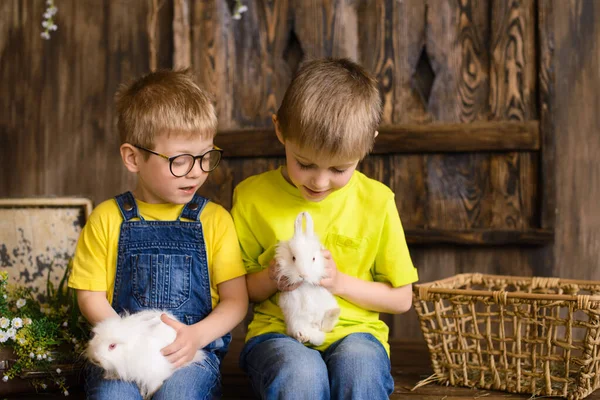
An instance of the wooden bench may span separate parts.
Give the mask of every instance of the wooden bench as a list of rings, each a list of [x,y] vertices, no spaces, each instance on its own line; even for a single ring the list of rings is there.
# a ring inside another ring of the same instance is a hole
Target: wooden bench
[[[485,398],[487,400],[530,399],[530,395],[513,395],[503,392],[450,387],[434,384],[430,384],[411,391],[418,382],[432,374],[428,351],[423,341],[392,341],[391,346],[392,371],[395,381],[395,390],[390,399],[407,399],[440,400]],[[222,366],[223,378],[223,400],[232,400],[255,399],[248,379],[238,367],[238,356],[243,344],[241,340],[234,340]],[[30,400],[47,399],[52,400],[65,399],[61,394],[41,394],[39,395],[22,395],[5,397],[9,399]],[[67,399],[85,399],[82,387],[72,387],[70,395]],[[586,398],[590,400],[600,400],[600,390]],[[0,389],[0,398],[5,398]]]

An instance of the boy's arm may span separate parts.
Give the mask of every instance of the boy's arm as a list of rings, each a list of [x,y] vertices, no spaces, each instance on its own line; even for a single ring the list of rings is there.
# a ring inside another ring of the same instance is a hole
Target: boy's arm
[[[105,291],[99,291],[77,290],[77,299],[80,310],[82,314],[90,324],[94,325],[108,318],[117,317],[118,315],[108,302]]]
[[[341,272],[337,268],[333,260],[329,251],[324,251],[324,255],[327,263],[327,275],[329,276],[321,281],[321,285],[325,287],[335,295],[339,296],[365,309],[392,314],[400,314],[408,311],[412,305],[412,284],[402,286],[394,288],[389,283],[365,281]]]
[[[197,350],[204,347],[213,341],[229,332],[242,321],[247,312],[248,304],[245,276],[240,276],[217,284],[220,297],[219,302],[210,314],[196,324],[189,326],[170,318],[163,314],[161,320],[176,330],[177,336],[175,341],[161,350],[162,354],[177,368],[192,360]]]
[[[246,280],[249,298],[253,303],[259,303],[266,300],[278,291],[276,282],[270,278],[269,268],[266,268],[260,271],[246,275]]]
[[[246,287],[245,276],[240,276],[221,283],[217,285],[220,298],[219,302],[208,316],[195,325],[202,324],[200,329],[205,329],[210,333],[207,344],[231,331],[234,328],[244,319],[248,309],[248,297]]]
[[[402,226],[393,195],[387,201],[384,213],[385,217],[379,239],[379,245],[371,272],[373,277],[373,281],[365,281],[337,270],[337,267],[329,251],[323,251],[327,264],[327,278],[322,281],[323,286],[327,287],[331,292],[365,309],[394,314],[399,314],[408,311],[412,305],[412,282],[418,281],[418,274],[411,261]]]
[[[249,223],[249,212],[242,207],[243,200],[239,199],[237,187],[233,195],[233,206],[231,211],[242,254],[242,258],[247,271],[246,282],[250,302],[259,303],[267,299],[277,292],[277,288],[276,283],[269,278],[269,268],[262,268],[258,261],[259,255],[262,253],[263,249],[255,235],[253,224]]]

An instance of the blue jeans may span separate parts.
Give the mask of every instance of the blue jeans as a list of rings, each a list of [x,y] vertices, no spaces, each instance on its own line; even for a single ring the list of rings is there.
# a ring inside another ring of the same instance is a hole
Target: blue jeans
[[[220,398],[221,390],[219,364],[216,356],[212,355],[201,362],[191,364],[183,368],[176,370],[170,378],[166,380],[156,393],[152,396],[152,400],[200,400]],[[86,377],[85,384],[86,398],[92,400],[142,400],[141,394],[135,383],[119,380],[108,380],[103,378],[103,369],[89,363],[86,367]]]
[[[305,346],[287,335],[276,333],[268,333],[250,339],[244,347],[240,356],[240,366],[249,376],[255,392],[261,399],[308,399],[312,400],[323,399],[367,399],[371,400],[388,399],[394,388],[389,357],[380,342],[372,334],[362,333],[354,333],[334,343],[323,353]]]

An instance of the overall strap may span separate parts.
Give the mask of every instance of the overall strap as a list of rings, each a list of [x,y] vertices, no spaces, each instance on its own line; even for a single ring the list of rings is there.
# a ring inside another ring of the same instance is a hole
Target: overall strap
[[[186,204],[181,213],[178,219],[184,218],[195,221],[199,220],[199,217],[202,211],[205,206],[209,201],[209,200],[197,194],[195,194],[193,198],[190,202]]]
[[[142,220],[142,218],[139,214],[139,211],[134,197],[132,193],[128,191],[115,197],[115,201],[116,200],[121,213],[125,221],[128,221],[136,217]]]

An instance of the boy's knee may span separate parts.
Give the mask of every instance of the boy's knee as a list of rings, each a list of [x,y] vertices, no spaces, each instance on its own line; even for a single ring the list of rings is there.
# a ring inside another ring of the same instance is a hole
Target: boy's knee
[[[158,391],[152,398],[156,400],[202,399],[207,398],[207,395],[218,395],[220,392],[220,375],[217,369],[211,364],[211,360],[205,359],[203,362],[193,363],[183,368],[179,369],[168,379],[164,383]]]
[[[385,370],[389,371],[390,367],[390,363],[389,358],[385,349],[373,335],[365,333],[357,333],[348,336],[326,357],[327,363],[330,368],[339,369],[345,369],[365,377]]]

